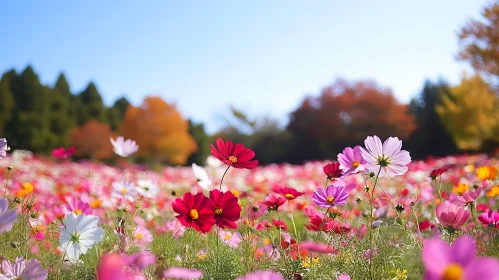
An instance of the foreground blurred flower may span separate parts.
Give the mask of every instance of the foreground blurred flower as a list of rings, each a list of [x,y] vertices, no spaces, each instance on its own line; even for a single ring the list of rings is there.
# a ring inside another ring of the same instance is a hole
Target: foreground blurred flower
[[[349,275],[347,274],[340,274],[342,275],[338,276],[337,280],[349,280],[351,279]]]
[[[176,217],[180,222],[183,225],[187,227],[194,227],[194,229],[200,232],[206,233],[210,231],[212,227],[216,222],[215,215],[212,202],[206,197],[201,193],[197,193],[195,196],[188,192],[184,194],[183,198],[176,198],[172,205],[173,211],[178,214]]]
[[[315,204],[322,208],[329,208],[334,206],[341,205],[345,204],[348,197],[348,193],[345,188],[345,187],[332,184],[328,186],[325,190],[321,187],[314,192],[312,198]]]
[[[105,232],[98,226],[99,218],[95,216],[91,215],[68,213],[64,219],[65,228],[61,229],[60,234],[60,245],[65,252],[70,262],[71,261],[78,261],[79,257],[87,252],[87,250],[102,240]]]
[[[202,277],[203,273],[202,272],[198,270],[181,268],[176,267],[172,267],[170,268],[164,272],[163,276],[167,279],[173,278],[174,279],[197,279]]]
[[[17,220],[18,216],[17,210],[13,209],[8,209],[9,205],[9,203],[8,199],[1,197],[0,200],[0,232],[10,231],[12,228],[13,223]]]
[[[138,150],[138,146],[135,141],[134,141],[130,139],[125,140],[123,136],[119,136],[116,140],[110,138],[110,140],[113,146],[113,151],[118,155],[122,157],[127,157],[132,154],[136,152]]]
[[[208,175],[204,168],[200,167],[194,163],[192,165],[192,169],[194,173],[194,175],[197,179],[198,183],[199,186],[205,190],[210,190],[212,185],[212,181],[210,180]]]
[[[155,255],[147,251],[140,251],[132,255],[122,257],[123,259],[124,264],[129,268],[136,271],[141,271],[145,269],[147,267],[156,263],[156,259]]]
[[[221,228],[225,228],[236,229],[237,227],[236,221],[240,218],[241,208],[238,202],[238,198],[234,194],[230,192],[222,192],[216,189],[210,192],[210,199],[213,205],[213,210],[215,214],[216,225]]]
[[[257,271],[250,273],[242,277],[237,278],[236,280],[284,280],[284,277],[280,274],[275,272],[269,271]]]
[[[224,163],[235,168],[241,168],[252,169],[258,165],[258,160],[252,160],[256,154],[252,150],[245,147],[241,144],[233,144],[232,141],[228,140],[225,142],[220,138],[216,140],[217,149],[211,144],[211,154],[217,158]]]
[[[48,270],[42,268],[39,261],[35,259],[32,259],[27,262],[22,257],[18,257],[14,263],[9,262],[8,260],[4,259],[1,264],[3,274],[0,274],[0,279],[5,280],[16,280],[20,279],[25,280],[43,280],[47,279],[48,275]]]
[[[326,176],[327,179],[329,180],[333,180],[339,178],[343,176],[343,172],[340,168],[340,164],[338,163],[330,163],[324,166],[323,167],[323,171]]]
[[[493,180],[497,177],[498,173],[498,171],[497,167],[493,166],[483,166],[476,169],[476,175],[482,180]]]
[[[472,214],[463,207],[464,206],[457,205],[449,201],[445,201],[436,206],[436,213],[437,217],[442,225],[454,228],[458,228],[464,224],[468,220],[471,215]]]
[[[58,159],[66,159],[74,155],[76,151],[77,150],[73,147],[66,148],[62,147],[61,147],[54,149],[52,152],[52,156]]]
[[[402,150],[401,151],[402,143],[397,137],[390,137],[382,144],[380,139],[376,136],[370,136],[366,138],[365,143],[366,148],[361,148],[361,153],[366,162],[365,166],[370,172],[379,173],[379,177],[393,177],[397,175],[402,175],[406,173],[408,169],[407,165],[412,161],[408,151]]]
[[[293,188],[285,186],[277,186],[273,188],[273,190],[274,192],[281,195],[287,199],[288,200],[293,200],[300,196],[301,196],[305,193],[301,192],[300,192]]]
[[[478,220],[483,224],[487,226],[499,228],[499,212],[493,212],[492,210],[488,210],[488,211],[482,214],[478,217]]]
[[[0,138],[0,159],[1,159],[6,156],[6,152],[10,150],[10,149],[7,145],[7,140],[4,138]]]
[[[424,241],[424,247],[422,253],[422,257],[425,267],[425,279],[430,280],[461,280],[482,279],[495,280],[499,279],[499,260],[491,258],[476,258],[476,249],[472,238],[468,236],[462,236],[455,241],[451,246],[446,242],[438,238],[429,239]]]
[[[130,280],[135,279],[131,273],[131,272],[126,270],[124,260],[120,255],[108,253],[101,257],[98,265],[97,272],[97,280]]]
[[[336,253],[339,251],[336,249],[332,248],[332,247],[322,243],[318,243],[310,241],[306,241],[308,242],[304,242],[299,245],[301,250],[302,249],[311,252],[322,254],[329,254]]]
[[[337,157],[341,169],[347,174],[353,174],[358,173],[364,171],[366,162],[363,157],[361,153],[361,146],[355,146],[354,148],[346,147],[343,152],[338,154]]]
[[[33,184],[32,184],[28,182],[28,183],[23,184],[21,188],[17,192],[17,196],[23,198],[34,192],[34,188]]]

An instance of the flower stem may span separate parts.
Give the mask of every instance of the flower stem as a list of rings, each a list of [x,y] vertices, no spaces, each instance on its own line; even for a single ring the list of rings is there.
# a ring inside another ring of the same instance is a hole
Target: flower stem
[[[8,180],[9,180],[10,168],[7,168],[6,180],[5,185],[4,192],[4,196],[5,198],[7,194]]]
[[[375,178],[375,180],[371,194],[370,199],[369,225],[369,238],[370,242],[369,263],[369,269],[370,279],[372,280],[373,278],[372,262],[373,248],[373,199],[375,188],[376,187],[380,172],[382,167],[380,166],[379,170]]]
[[[223,176],[222,176],[220,184],[219,189],[221,192],[222,184],[223,180],[226,174],[230,167],[229,165],[223,174]]]
[[[289,212],[291,219],[295,235],[295,238],[298,239],[297,232],[294,220],[292,213],[290,202],[288,199],[288,202]]]

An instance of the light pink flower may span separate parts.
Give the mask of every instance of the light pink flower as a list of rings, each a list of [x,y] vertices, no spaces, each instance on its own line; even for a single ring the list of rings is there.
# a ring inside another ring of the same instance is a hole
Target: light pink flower
[[[176,267],[172,267],[170,268],[164,272],[163,276],[168,279],[172,278],[177,279],[197,279],[203,276],[202,272],[198,270],[181,268]]]
[[[437,217],[442,225],[454,228],[458,228],[464,224],[468,220],[471,215],[471,213],[462,206],[454,204],[449,201],[445,201],[436,206],[436,213]]]
[[[379,177],[393,177],[397,175],[402,175],[406,173],[408,169],[407,165],[412,161],[408,151],[402,150],[401,151],[402,143],[397,137],[390,137],[382,144],[380,139],[376,136],[370,136],[366,138],[365,143],[366,148],[361,148],[361,153],[366,163],[365,165],[366,169],[377,174],[379,173]]]
[[[337,250],[332,247],[322,243],[318,243],[309,241],[305,242],[304,242],[299,245],[300,249],[303,249],[307,251],[322,254],[331,254],[336,253],[339,251]]]
[[[355,148],[347,147],[343,150],[343,152],[338,154],[337,157],[341,169],[347,174],[353,174],[361,172],[365,170],[364,164],[368,163],[364,159],[361,153],[361,148],[362,147],[358,146],[353,147]]]
[[[251,273],[250,273],[242,277],[237,278],[236,280],[284,280],[284,278],[281,274],[271,271],[256,271]]]

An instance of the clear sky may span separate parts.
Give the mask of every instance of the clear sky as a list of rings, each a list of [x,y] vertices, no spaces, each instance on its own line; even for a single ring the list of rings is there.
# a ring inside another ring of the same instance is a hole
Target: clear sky
[[[462,70],[468,66],[454,59],[458,49],[457,30],[470,19],[478,17],[482,7],[491,1],[479,0],[420,0],[416,1],[364,0],[326,0],[320,1],[292,0],[158,1],[101,1],[97,0],[65,1],[33,0],[29,1],[0,1],[0,72],[13,68],[21,70],[31,63],[44,84],[53,84],[61,70],[66,74],[73,92],[80,92],[90,81],[94,81],[108,105],[123,94],[137,106],[146,95],[160,95],[169,102],[175,102],[185,116],[205,122],[211,133],[224,123],[221,117],[229,115],[228,106],[232,104],[255,116],[266,114],[286,122],[289,112],[296,108],[305,94],[316,94],[339,76],[350,80],[371,79],[386,87],[390,87],[401,102],[407,102],[420,91],[425,78],[436,79],[440,77],[457,84]]]

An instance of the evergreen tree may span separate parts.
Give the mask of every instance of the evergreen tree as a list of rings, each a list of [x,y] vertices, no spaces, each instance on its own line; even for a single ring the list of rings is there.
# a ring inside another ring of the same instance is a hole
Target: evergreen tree
[[[67,139],[70,129],[75,126],[75,121],[73,118],[73,104],[72,102],[74,98],[71,93],[70,89],[64,74],[61,73],[57,80],[54,88],[50,92],[49,128],[51,133],[51,139],[50,143],[52,147],[65,146],[67,142]]]
[[[114,131],[117,131],[122,121],[127,109],[130,104],[126,98],[123,97],[119,99],[113,104],[113,106],[107,109],[107,115],[109,123],[111,127]]]
[[[85,124],[92,119],[96,120],[102,123],[107,123],[108,119],[106,109],[103,103],[101,96],[98,91],[94,83],[90,82],[86,89],[78,95],[77,106],[77,115],[76,117],[77,125],[81,126]]]
[[[187,165],[194,163],[198,165],[205,165],[206,160],[210,152],[210,147],[211,141],[210,137],[206,133],[204,127],[202,123],[197,124],[190,120],[189,121],[189,128],[188,133],[193,137],[196,142],[198,148],[197,152],[193,153],[188,159]]]
[[[0,138],[10,138],[10,132],[6,130],[7,123],[12,120],[14,105],[14,97],[11,90],[12,83],[16,78],[17,74],[14,70],[10,70],[3,75],[0,81]]]

